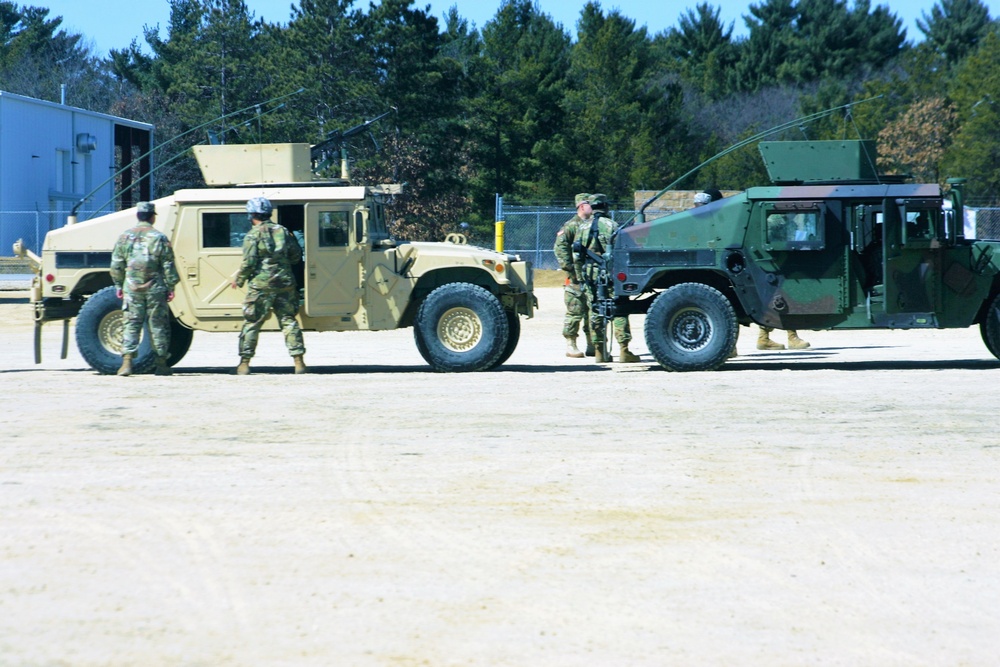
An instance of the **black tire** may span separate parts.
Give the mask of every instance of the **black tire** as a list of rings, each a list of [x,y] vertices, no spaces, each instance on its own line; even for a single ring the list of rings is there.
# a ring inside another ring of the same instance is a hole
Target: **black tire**
[[[509,337],[508,319],[499,300],[486,289],[469,283],[450,283],[434,289],[422,303],[417,313],[414,334],[418,350],[436,372],[471,372],[491,369],[505,351]]]
[[[737,323],[733,307],[721,292],[706,285],[695,283],[682,283],[666,290],[656,297],[646,316],[644,331],[647,346],[658,363],[669,371],[692,371],[715,370],[725,362],[736,343]]]
[[[493,370],[506,362],[514,352],[518,344],[521,331],[521,323],[517,314],[510,311],[505,311],[508,325],[508,338],[506,346],[498,359],[490,366],[490,370]]]
[[[980,322],[980,330],[982,338],[987,348],[995,357],[1000,358],[1000,295],[997,295],[988,308],[983,320]]]
[[[115,287],[109,286],[100,290],[86,300],[76,319],[75,334],[78,350],[86,362],[101,374],[114,374],[121,365],[121,345],[124,316],[121,310],[122,300],[117,297]],[[181,359],[190,347],[193,332],[172,319],[170,353],[168,363],[172,365]],[[155,367],[155,355],[152,349],[148,330],[144,330],[133,364],[134,373],[150,372]]]
[[[171,314],[171,332],[168,361],[168,365],[173,366],[179,362],[186,354],[190,348],[193,338],[193,330],[184,326],[175,318]]]

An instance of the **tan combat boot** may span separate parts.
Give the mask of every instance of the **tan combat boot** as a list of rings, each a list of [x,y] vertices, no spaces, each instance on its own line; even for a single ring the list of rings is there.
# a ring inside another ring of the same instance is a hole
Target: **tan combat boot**
[[[294,365],[294,374],[304,374],[308,373],[308,369],[304,362],[303,355],[297,355],[293,357]]]
[[[640,357],[630,352],[626,343],[625,345],[621,345],[619,360],[620,363],[635,363],[641,361]]]
[[[241,360],[235,371],[237,375],[250,375],[250,358],[243,357]]]
[[[162,376],[169,376],[173,374],[173,372],[167,361],[167,357],[163,357],[157,356],[156,361],[156,366],[154,372],[155,375]]]
[[[798,350],[810,348],[810,343],[804,340],[799,337],[796,330],[787,330],[788,349],[793,350]]]
[[[567,336],[566,338],[566,356],[572,358],[583,358],[585,354],[578,349],[576,338]]]
[[[759,334],[757,344],[757,350],[785,350],[785,345],[770,340],[769,334],[773,329],[769,327],[759,327]]]
[[[595,345],[595,362],[599,364],[610,363],[612,359],[604,357],[603,345]]]
[[[122,363],[120,367],[117,372],[117,376],[130,376],[133,371],[132,361],[134,356],[130,354],[125,354],[122,359]]]

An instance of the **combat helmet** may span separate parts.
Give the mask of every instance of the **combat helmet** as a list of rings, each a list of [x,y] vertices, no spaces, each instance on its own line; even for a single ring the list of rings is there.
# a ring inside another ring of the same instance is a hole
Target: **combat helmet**
[[[264,197],[254,197],[247,202],[246,209],[248,214],[264,219],[269,219],[273,210],[273,207],[270,201]]]
[[[593,208],[596,209],[606,211],[609,209],[609,201],[607,195],[602,193],[590,194],[589,200]]]

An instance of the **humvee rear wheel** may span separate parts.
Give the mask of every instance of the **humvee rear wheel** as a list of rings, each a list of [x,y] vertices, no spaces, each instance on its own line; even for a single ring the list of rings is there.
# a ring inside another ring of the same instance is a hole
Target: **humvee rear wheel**
[[[120,367],[123,329],[125,318],[121,308],[122,300],[117,297],[115,287],[109,286],[98,291],[85,302],[76,319],[75,336],[80,354],[91,367],[103,374],[113,374]],[[178,362],[190,348],[193,332],[172,318],[170,352],[168,363],[172,365]],[[149,372],[155,365],[155,356],[147,329],[142,335],[133,365],[136,373]]]
[[[423,302],[417,313],[414,330],[416,344],[422,356],[437,372],[461,372],[486,370],[493,367],[507,349],[510,325],[500,301],[486,289],[469,283],[450,283],[434,289]]]
[[[651,353],[660,365],[671,371],[689,371],[712,370],[719,368],[727,359],[736,342],[737,324],[735,313],[729,301],[717,290],[706,285],[695,283],[682,283],[666,290],[656,297],[646,316],[644,332],[647,345]]]
[[[998,295],[989,306],[986,314],[980,325],[980,330],[982,338],[987,348],[995,357],[1000,358],[1000,295]]]

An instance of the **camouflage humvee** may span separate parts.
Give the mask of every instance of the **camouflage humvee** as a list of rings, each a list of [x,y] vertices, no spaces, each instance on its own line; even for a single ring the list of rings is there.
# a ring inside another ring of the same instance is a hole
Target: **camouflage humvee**
[[[462,235],[452,235],[450,243],[400,242],[388,234],[384,203],[399,186],[355,186],[344,178],[320,182],[314,178],[309,144],[195,146],[196,156],[209,187],[179,191],[156,201],[157,227],[172,240],[181,279],[170,306],[173,318],[170,364],[176,364],[189,349],[194,331],[238,332],[242,324],[243,290],[228,289],[240,263],[242,238],[250,227],[245,207],[248,198],[266,196],[274,206],[273,219],[292,231],[302,242],[305,256],[300,279],[302,302],[299,318],[304,331],[386,330],[413,326],[416,345],[424,359],[437,371],[476,371],[496,368],[512,354],[520,337],[520,316],[532,317],[536,305],[531,265],[519,257],[465,244]],[[38,274],[33,278],[32,297],[36,323],[36,361],[40,360],[40,327],[47,321],[76,319],[75,335],[80,354],[100,373],[113,373],[119,364],[123,317],[109,273],[111,250],[119,234],[136,223],[134,208],[53,230],[46,236],[41,256],[31,256]],[[133,365],[140,371],[150,369],[155,361],[145,336]],[[278,328],[272,315],[264,330]]]
[[[722,366],[735,344],[739,325],[757,324],[782,329],[871,329],[956,328],[978,324],[989,352],[1000,356],[1000,243],[969,239],[964,234],[962,179],[951,179],[947,191],[936,184],[909,184],[901,178],[877,175],[874,167],[875,147],[870,141],[814,142],[761,142],[760,147],[774,186],[749,188],[745,192],[648,222],[641,215],[621,229],[614,238],[611,259],[604,260],[606,300],[596,306],[609,314],[645,313],[645,339],[652,354],[663,367],[673,371],[708,370]]]

